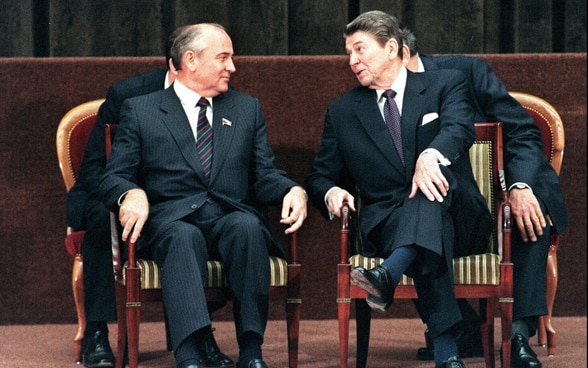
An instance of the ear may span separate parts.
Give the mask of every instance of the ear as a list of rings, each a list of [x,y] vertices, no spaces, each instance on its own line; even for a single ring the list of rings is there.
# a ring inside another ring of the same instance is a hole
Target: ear
[[[409,62],[410,58],[410,51],[407,45],[405,43],[402,48],[402,60],[405,65]]]
[[[391,59],[393,59],[397,57],[398,56],[402,57],[402,50],[399,50],[399,46],[397,40],[393,38],[389,39],[386,45],[387,48]]]
[[[197,63],[197,57],[193,50],[189,50],[184,54],[183,61],[185,65],[185,67],[189,69],[187,70],[193,71],[196,69]]]

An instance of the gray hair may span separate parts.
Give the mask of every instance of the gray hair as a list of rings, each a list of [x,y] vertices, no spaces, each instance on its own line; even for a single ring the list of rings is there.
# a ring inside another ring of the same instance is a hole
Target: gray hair
[[[208,45],[203,40],[204,31],[213,27],[225,32],[226,32],[224,27],[215,23],[203,23],[199,24],[183,27],[179,33],[171,43],[170,54],[174,66],[177,70],[181,70],[181,61],[183,56],[186,52],[191,50],[198,54],[204,50]]]

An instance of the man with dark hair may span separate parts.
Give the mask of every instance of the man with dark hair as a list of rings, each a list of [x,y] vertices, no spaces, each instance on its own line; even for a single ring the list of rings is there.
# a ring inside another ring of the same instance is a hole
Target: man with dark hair
[[[384,257],[383,263],[369,270],[359,267],[351,271],[351,279],[368,293],[367,302],[375,311],[385,312],[393,302],[395,288],[404,273],[413,277],[417,292],[424,305],[421,316],[428,327],[435,342],[434,360],[437,368],[465,368],[460,358],[455,339],[461,319],[454,292],[451,270],[454,249],[466,244],[457,244],[454,232],[456,221],[468,228],[478,227],[480,234],[487,238],[482,224],[489,224],[493,221],[473,177],[468,152],[474,141],[473,109],[470,103],[465,77],[457,71],[439,71],[419,74],[408,71],[402,62],[403,36],[399,22],[395,17],[380,11],[365,12],[348,24],[344,31],[349,64],[361,85],[329,103],[320,147],[306,182],[309,194],[317,208],[328,218],[340,215],[342,205],[346,203],[355,211],[354,198],[342,181],[344,176],[348,176],[361,193],[362,206],[359,221],[364,244],[363,255]],[[451,215],[456,208],[468,211],[467,218],[455,218]]]
[[[475,99],[475,122],[498,121],[503,122],[504,162],[510,203],[517,230],[512,232],[512,261],[514,265],[514,281],[513,328],[511,362],[513,368],[542,367],[540,362],[528,343],[529,337],[535,335],[538,327],[539,316],[547,314],[545,287],[545,275],[550,233],[547,223],[547,215],[551,220],[554,232],[561,233],[568,224],[569,218],[558,177],[543,153],[541,133],[534,120],[516,100],[510,96],[506,87],[486,62],[480,58],[457,55],[440,56],[420,55],[416,38],[410,30],[404,29],[405,49],[403,59],[407,68],[414,72],[419,72],[444,69],[456,69],[465,74]],[[477,355],[481,348],[479,317],[466,300],[460,300],[459,304],[464,318],[464,328],[466,332],[458,345],[473,355]],[[433,359],[434,344],[427,337],[427,347],[418,350],[417,357],[423,360]]]

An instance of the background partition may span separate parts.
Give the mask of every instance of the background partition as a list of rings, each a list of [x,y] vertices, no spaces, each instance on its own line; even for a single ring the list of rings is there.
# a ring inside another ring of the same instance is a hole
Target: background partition
[[[586,52],[586,0],[359,0],[237,0],[135,0],[115,1],[93,0],[1,0],[0,5],[0,57],[125,56],[163,56],[165,40],[176,26],[201,22],[217,22],[226,27],[234,42],[236,55],[318,55],[343,54],[342,30],[346,23],[363,11],[379,9],[395,15],[414,31],[425,53],[519,53]]]

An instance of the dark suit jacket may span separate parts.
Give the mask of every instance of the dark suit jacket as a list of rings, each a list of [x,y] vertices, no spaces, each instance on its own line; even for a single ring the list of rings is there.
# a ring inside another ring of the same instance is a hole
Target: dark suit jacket
[[[78,179],[68,194],[67,205],[67,225],[77,229],[86,229],[84,210],[87,202],[91,199],[99,199],[97,191],[99,182],[106,164],[104,127],[106,123],[118,124],[121,106],[125,99],[153,92],[164,88],[167,69],[163,68],[157,70],[135,75],[125,79],[113,85],[108,89],[105,102],[100,107],[95,125],[88,139]]]
[[[435,148],[452,162],[449,167],[460,187],[460,192],[472,199],[462,202],[470,207],[466,221],[481,218],[488,219],[489,213],[474,180],[469,160],[468,151],[476,136],[473,122],[474,114],[464,76],[458,71],[436,71],[428,73],[408,73],[401,118],[403,150],[406,167],[402,165],[393,145],[377,104],[376,90],[359,86],[329,104],[320,148],[313,164],[313,170],[306,180],[309,196],[326,217],[327,210],[324,200],[325,193],[334,186],[341,186],[346,175],[350,176],[360,192],[362,201],[360,221],[364,244],[369,248],[377,249],[376,244],[369,244],[368,236],[390,213],[408,197],[418,155],[426,148]],[[423,117],[429,113],[437,113],[439,117],[423,125]]]
[[[209,185],[205,185],[202,167],[197,156],[195,139],[187,117],[174,89],[170,87],[166,90],[126,100],[121,111],[121,123],[117,132],[110,158],[100,185],[100,191],[107,206],[114,211],[118,211],[117,200],[128,190],[140,187],[146,191],[150,204],[150,214],[137,247],[151,246],[150,241],[156,238],[161,225],[180,219],[192,213],[205,203],[209,195],[226,206],[256,214],[263,220],[256,204],[279,204],[288,189],[297,184],[285,176],[284,172],[274,167],[274,155],[268,141],[265,121],[258,100],[232,90],[213,98],[213,110],[214,150]],[[279,247],[279,255],[284,253]]]
[[[535,195],[543,201],[558,233],[562,232],[568,224],[569,216],[566,208],[561,186],[557,175],[543,154],[543,147],[540,131],[533,119],[516,100],[509,95],[507,89],[485,60],[479,58],[456,55],[444,56],[438,56],[420,55],[421,59],[425,67],[425,71],[444,69],[457,69],[466,75],[469,84],[475,96],[476,115],[475,122],[492,121],[499,121],[503,123],[504,149],[504,156],[507,186],[517,182],[527,183],[532,188]]]

